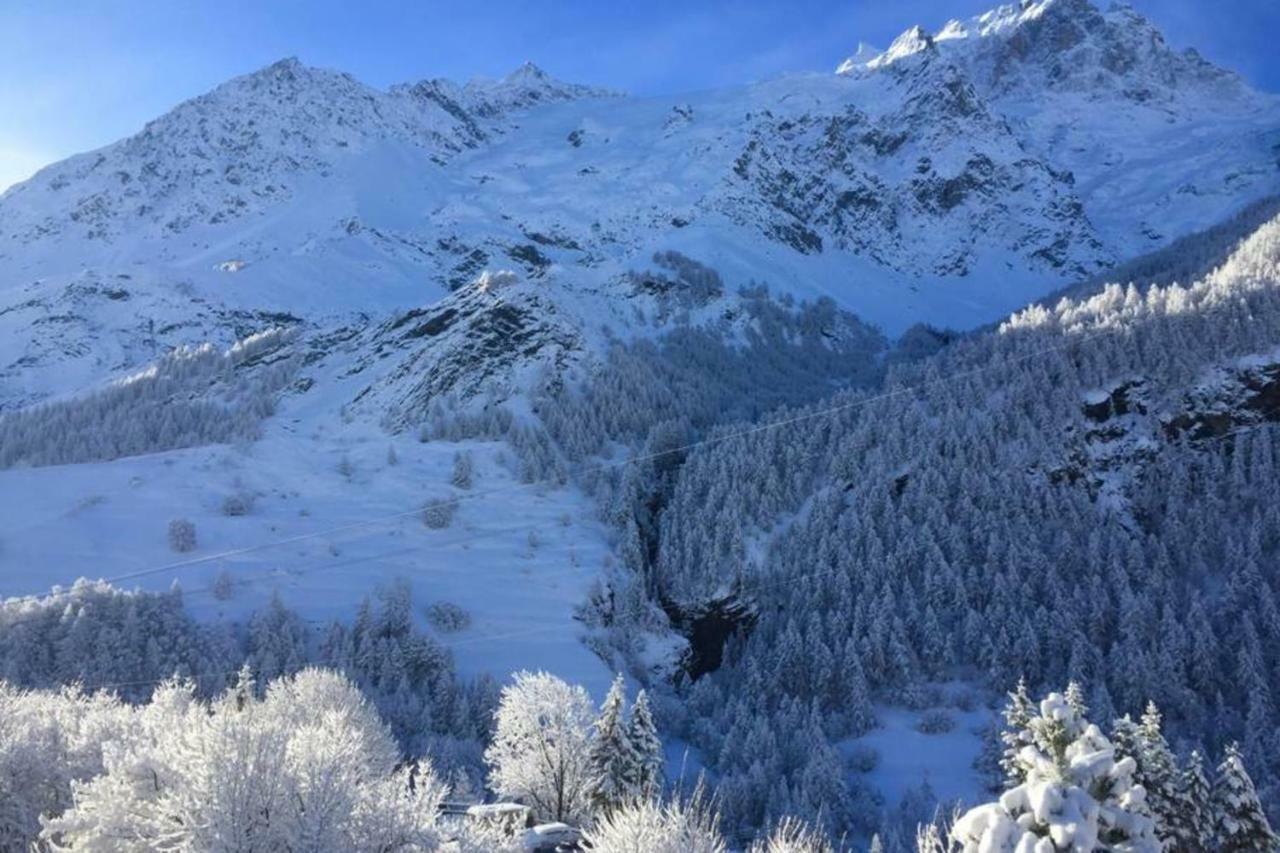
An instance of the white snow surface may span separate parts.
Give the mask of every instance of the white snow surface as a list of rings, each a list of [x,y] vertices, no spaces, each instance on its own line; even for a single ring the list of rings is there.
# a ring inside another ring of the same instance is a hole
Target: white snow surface
[[[498,460],[498,445],[472,442],[478,481],[448,530],[428,530],[413,513],[425,500],[453,493],[448,474],[457,445],[416,442],[406,412],[450,393],[475,403],[487,394],[515,401],[542,370],[589,370],[611,337],[660,336],[673,322],[654,296],[636,293],[625,272],[652,268],[654,252],[675,250],[720,271],[726,293],[687,310],[694,325],[734,315],[737,287],[758,281],[803,298],[826,297],[895,334],[920,321],[962,329],[994,321],[1037,297],[1216,221],[1279,187],[1280,102],[1192,55],[1173,52],[1133,11],[1099,12],[1083,0],[1043,0],[928,33],[913,28],[884,53],[862,50],[836,74],[803,74],[682,97],[630,97],[556,80],[528,65],[499,81],[426,81],[379,91],[341,73],[284,60],[181,105],[123,141],[48,167],[0,196],[0,413],[76,396],[142,368],[174,346],[231,342],[281,324],[300,328],[307,386],[287,393],[253,445],[191,448],[97,463],[0,471],[0,595],[36,594],[79,577],[119,577],[150,590],[181,582],[193,610],[207,618],[240,618],[278,589],[287,604],[316,619],[350,616],[360,598],[383,580],[409,578],[419,608],[443,599],[470,611],[472,626],[448,637],[463,672],[547,668],[603,696],[610,673],[583,645],[573,613],[610,547],[606,534],[577,490],[518,484]],[[174,517],[195,522],[199,548],[188,556],[169,552],[164,531]],[[243,491],[257,496],[252,514],[224,517],[221,499]],[[238,583],[224,603],[205,590],[224,567]],[[509,270],[498,287],[474,287],[484,271]],[[398,519],[324,535],[318,532],[398,513]],[[504,324],[514,311],[527,338],[517,347]],[[252,547],[252,551],[168,569],[167,564]]]

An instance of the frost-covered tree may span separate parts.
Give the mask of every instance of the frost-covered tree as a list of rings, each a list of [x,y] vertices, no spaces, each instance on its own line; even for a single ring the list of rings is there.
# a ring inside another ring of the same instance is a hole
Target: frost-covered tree
[[[1030,697],[1025,679],[1020,678],[1013,692],[1008,694],[1008,700],[1003,711],[1005,725],[1001,735],[1003,747],[1000,765],[1004,773],[1006,784],[1012,786],[1020,784],[1025,780],[1025,768],[1020,758],[1023,748],[1032,742],[1029,726],[1035,714],[1035,706]]]
[[[1270,825],[1251,779],[1244,765],[1238,745],[1232,743],[1227,746],[1218,769],[1212,797],[1217,846],[1224,853],[1272,853],[1280,849],[1280,841]]]
[[[502,690],[493,739],[484,756],[490,770],[489,786],[500,796],[527,803],[541,819],[579,823],[590,815],[590,751],[593,714],[589,697],[583,687],[570,685],[550,674],[521,672]]]
[[[186,519],[173,519],[168,526],[168,540],[170,548],[175,552],[184,553],[194,550],[196,546],[196,531],[194,523]]]
[[[1078,715],[1061,694],[1052,693],[1041,702],[1038,711],[1027,724],[1031,742],[1021,749],[1016,759],[1024,781],[1003,793],[996,802],[974,808],[960,817],[952,827],[952,841],[967,853],[994,850],[1039,850],[1122,851],[1126,853],[1158,853],[1162,849],[1151,818],[1144,813],[1144,790],[1133,782],[1135,763],[1131,757],[1117,758],[1113,747],[1099,729]]]
[[[1161,715],[1154,702],[1149,702],[1142,716],[1137,732],[1135,781],[1142,785],[1146,793],[1147,808],[1156,822],[1156,832],[1166,849],[1172,848],[1179,841],[1180,833],[1178,828],[1181,820],[1186,814],[1186,805],[1181,799],[1182,772],[1161,730]]]
[[[458,488],[465,489],[471,489],[473,481],[473,459],[470,451],[459,451],[454,455],[451,483]]]
[[[72,804],[73,783],[89,780],[103,772],[103,743],[118,737],[129,726],[130,708],[114,697],[103,694],[89,696],[72,687],[58,692],[23,691],[0,682],[0,850],[26,850],[37,841],[41,815],[58,814]]]
[[[1212,789],[1204,770],[1203,759],[1199,751],[1192,750],[1181,774],[1179,789],[1179,807],[1174,824],[1175,839],[1172,849],[1178,853],[1194,853],[1212,848],[1215,832],[1212,795]]]
[[[638,757],[629,736],[625,714],[625,684],[620,673],[610,687],[594,725],[594,736],[590,745],[588,759],[589,769],[588,794],[593,810],[598,814],[606,813],[631,800],[634,793],[632,780]]]
[[[627,727],[627,738],[630,748],[632,764],[628,774],[628,781],[633,796],[650,797],[660,794],[663,787],[664,759],[663,746],[657,730],[646,691],[640,690],[633,705]]]
[[[246,676],[210,705],[199,701],[190,683],[173,682],[159,689],[151,702],[137,709],[128,724],[103,752],[103,775],[75,786],[74,805],[59,816],[45,819],[42,837],[55,846],[94,850],[130,849],[135,851],[212,850],[412,851],[437,851],[443,841],[436,824],[438,807],[447,790],[428,766],[400,766],[395,742],[370,705],[349,682],[335,673],[309,670],[271,684],[261,700]]]

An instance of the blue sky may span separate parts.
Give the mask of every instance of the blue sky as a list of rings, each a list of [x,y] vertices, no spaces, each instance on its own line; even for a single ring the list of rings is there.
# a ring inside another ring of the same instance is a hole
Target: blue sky
[[[147,120],[230,77],[294,54],[312,65],[340,68],[377,87],[436,75],[464,80],[477,75],[498,76],[529,59],[559,77],[645,94],[680,92],[743,82],[787,71],[830,70],[862,40],[882,47],[914,22],[934,30],[949,18],[972,15],[996,4],[994,0],[801,0],[614,3],[607,0],[472,0],[465,2],[355,0],[219,0],[0,0],[0,189],[54,160],[103,145],[137,131]],[[1133,5],[1153,19],[1175,46],[1195,46],[1214,61],[1237,70],[1261,88],[1280,92],[1280,0],[1134,0]]]

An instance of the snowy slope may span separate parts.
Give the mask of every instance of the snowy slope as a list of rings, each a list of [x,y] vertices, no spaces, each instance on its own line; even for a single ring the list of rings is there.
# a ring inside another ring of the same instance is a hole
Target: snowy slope
[[[1280,102],[1193,55],[1172,52],[1148,23],[1129,11],[1100,12],[1082,0],[1043,0],[949,25],[936,35],[910,29],[886,52],[863,50],[834,74],[805,74],[681,97],[635,98],[556,80],[529,65],[498,81],[425,81],[378,91],[346,75],[285,60],[185,103],[128,139],[52,166],[0,196],[0,413],[83,396],[185,344],[230,344],[269,327],[293,328],[300,371],[251,445],[182,448],[114,461],[0,471],[0,595],[31,594],[82,575],[116,577],[174,562],[163,535],[170,518],[190,517],[199,531],[195,559],[306,534],[307,541],[142,575],[143,587],[207,589],[223,567],[241,583],[228,604],[193,593],[190,604],[209,617],[243,615],[276,590],[315,618],[344,614],[377,582],[402,575],[414,581],[418,604],[454,600],[475,617],[459,653],[465,671],[543,666],[595,687],[608,675],[580,642],[575,612],[612,544],[577,491],[517,483],[495,443],[417,442],[415,426],[445,399],[479,411],[501,399],[525,415],[523,393],[539,379],[590,370],[614,339],[661,336],[684,323],[743,333],[740,287],[757,281],[801,298],[825,297],[896,335],[918,321],[966,329],[993,321],[1039,297],[1218,221],[1279,187]],[[413,513],[425,500],[453,493],[447,475],[456,449],[474,451],[485,496],[463,504],[453,528],[429,531]],[[718,271],[724,285],[703,291],[654,260],[672,250]],[[226,518],[222,498],[242,491],[259,496],[250,516]],[[397,520],[331,537],[321,531],[396,512]],[[669,289],[646,287],[635,272],[661,272]]]
[[[1071,184],[1092,221],[1118,255],[1132,257],[1223,217],[1274,187],[1280,147],[1276,97],[1251,90],[1236,74],[1210,64],[1193,49],[1173,51],[1155,26],[1131,8],[1117,4],[1104,12],[1086,0],[1030,0],[1017,5],[1003,6],[966,21],[953,20],[932,35],[917,26],[903,33],[887,51],[866,49],[841,64],[839,74],[856,77],[958,74],[1010,127],[1029,154],[1071,174]]]
[[[50,167],[0,197],[0,407],[29,402],[44,389],[62,391],[136,361],[139,316],[161,329],[189,321],[180,303],[202,299],[210,311],[283,312],[321,323],[431,304],[487,269],[509,268],[574,295],[588,324],[617,303],[608,285],[659,250],[676,249],[721,271],[729,288],[759,280],[803,296],[827,295],[893,334],[920,320],[963,328],[995,320],[1031,299],[1212,223],[1277,187],[1278,99],[1252,91],[1234,75],[1167,47],[1150,24],[1130,11],[1100,12],[1083,0],[1046,0],[951,24],[935,35],[909,29],[887,52],[850,59],[836,75],[796,75],[743,87],[676,98],[632,98],[555,80],[527,65],[502,80],[457,85],[440,79],[378,91],[344,75],[285,60],[181,105],[129,139]],[[140,278],[122,320],[79,324],[79,317],[111,317],[112,306],[72,297],[77,286],[118,281],[122,275]],[[204,324],[159,338],[158,347],[210,336],[227,342],[235,336]],[[43,335],[50,326],[62,333],[56,346]]]

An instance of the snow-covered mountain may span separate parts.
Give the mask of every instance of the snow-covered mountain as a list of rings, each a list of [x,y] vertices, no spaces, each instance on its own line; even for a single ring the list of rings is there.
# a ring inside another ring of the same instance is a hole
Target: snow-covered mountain
[[[408,579],[418,608],[402,617],[448,651],[463,676],[547,667],[601,695],[617,667],[680,692],[682,736],[729,785],[728,818],[749,827],[795,807],[825,813],[832,779],[870,784],[847,770],[868,743],[916,744],[878,771],[877,790],[905,801],[902,779],[929,772],[944,796],[972,794],[980,710],[969,707],[948,753],[912,712],[871,710],[870,690],[921,703],[944,676],[987,672],[1000,690],[1023,669],[1055,680],[1090,672],[1107,710],[1157,695],[1192,738],[1233,665],[1205,664],[1186,687],[1134,649],[1177,647],[1154,624],[1184,625],[1219,558],[1276,516],[1243,494],[1269,476],[1280,379],[1272,305],[1280,267],[1280,100],[1165,40],[1131,8],[1101,11],[1085,0],[1038,0],[902,35],[884,52],[863,46],[836,70],[675,97],[636,97],[557,80],[529,64],[496,81],[428,80],[375,90],[344,74],[284,60],[180,105],[131,138],[51,166],[0,197],[0,596],[37,594],[85,575],[153,591],[182,586],[182,606],[204,624],[225,625],[282,599],[307,620],[346,619],[370,589]],[[1034,637],[1045,621],[1005,594],[1028,565],[1044,579],[1023,598],[1055,614],[1088,576],[1087,597],[1107,615],[1068,649]],[[1210,608],[1225,661],[1240,601],[1256,601],[1267,638],[1280,651],[1280,620],[1246,568],[1232,569],[1249,593]],[[1144,582],[1164,565],[1177,612],[1135,605],[1124,572]],[[145,684],[152,656],[99,668],[116,681]],[[724,741],[774,744],[767,771]],[[1206,524],[1200,493],[1227,510],[1235,526]],[[1236,434],[1250,435],[1252,468],[1224,449]],[[720,441],[737,422],[748,442]],[[756,428],[773,416],[795,430]]]
[[[285,60],[181,105],[129,139],[49,167],[0,197],[0,281],[5,345],[0,353],[0,407],[26,403],[132,366],[150,352],[208,337],[230,341],[225,317],[284,313],[310,321],[357,312],[369,316],[436,303],[489,269],[511,268],[543,290],[578,326],[599,326],[599,315],[619,314],[619,281],[658,251],[676,250],[721,272],[731,291],[754,280],[805,297],[824,295],[894,334],[919,320],[960,328],[994,320],[1030,299],[1209,225],[1280,186],[1280,102],[1193,54],[1172,51],[1149,22],[1127,9],[1101,13],[1084,0],[1049,0],[1000,9],[930,35],[913,27],[883,53],[863,51],[831,75],[795,75],[739,88],[675,98],[634,98],[560,82],[527,64],[502,80],[456,85],[439,79],[377,91],[346,75]]]

